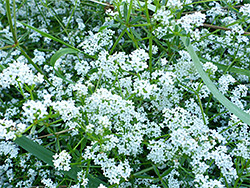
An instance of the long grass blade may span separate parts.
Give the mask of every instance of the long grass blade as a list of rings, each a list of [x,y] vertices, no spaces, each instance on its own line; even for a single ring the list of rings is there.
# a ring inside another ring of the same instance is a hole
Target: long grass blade
[[[51,39],[64,45],[79,52],[80,52],[82,51],[78,49],[63,41],[53,36],[38,29],[34,27],[29,25],[22,22],[18,22],[25,26],[39,33],[43,36]]]
[[[53,164],[53,157],[54,153],[35,142],[28,138],[24,136],[20,136],[22,137],[17,137],[14,141],[14,142],[27,151],[41,160],[46,163],[50,166],[54,167]],[[95,177],[89,174],[88,176],[89,182],[88,181],[88,186],[92,188],[97,188],[101,183],[104,185],[106,185],[106,183]],[[63,173],[73,179],[77,180],[77,172],[81,171],[79,170],[81,169],[75,166],[74,166],[72,167],[71,167],[70,171],[60,171]]]
[[[245,123],[249,125],[250,125],[250,114],[247,113],[243,111],[231,102],[223,95],[220,92],[213,83],[208,76],[204,71],[199,59],[192,46],[190,42],[188,45],[189,38],[182,36],[181,35],[181,40],[182,40],[195,65],[202,79],[209,89],[216,99],[226,107],[230,112],[234,114]]]

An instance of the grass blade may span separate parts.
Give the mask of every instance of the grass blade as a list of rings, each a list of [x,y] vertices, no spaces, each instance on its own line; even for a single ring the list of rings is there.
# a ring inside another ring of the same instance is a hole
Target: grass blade
[[[198,57],[195,52],[191,44],[187,45],[186,46],[187,37],[181,36],[181,40],[182,40],[195,65],[202,79],[209,89],[216,99],[226,107],[230,112],[234,114],[245,123],[249,125],[250,125],[250,115],[243,111],[231,102],[223,95],[222,95],[213,83],[208,76],[203,70],[203,68]]]
[[[17,137],[14,141],[14,142],[27,151],[41,160],[51,166],[54,167],[53,162],[53,157],[54,153],[35,142],[24,136],[20,136],[22,137]],[[92,188],[97,188],[101,183],[104,185],[106,185],[106,183],[95,177],[89,174],[88,177],[89,181],[88,186]],[[63,173],[73,179],[77,180],[77,172],[80,171],[80,168],[79,168],[75,166],[71,167],[70,171],[60,171]]]
[[[34,142],[28,138],[24,136],[20,136],[22,137],[18,137],[13,141],[17,144],[24,149],[38,158],[46,163],[51,166],[53,166],[53,161],[52,163],[54,153],[38,144],[35,142]]]
[[[11,15],[10,4],[10,0],[6,0],[6,7],[7,17],[11,32],[12,32],[13,40],[15,43],[16,45],[18,42],[17,40],[16,27],[13,27],[13,25]],[[14,19],[16,18],[15,14],[15,10],[14,11]],[[15,9],[15,6],[13,8]],[[16,22],[16,20],[13,21]],[[15,0],[14,3],[15,4]]]
[[[93,59],[97,59],[95,57],[85,53],[82,51],[78,49],[63,41],[53,36],[38,29],[34,27],[29,25],[22,22],[18,22],[25,26],[39,33],[43,36],[51,39],[64,45],[74,50],[82,53],[88,57]]]
[[[61,72],[60,74],[60,71],[55,69],[55,67],[54,67],[57,60],[62,56],[68,54],[76,54],[79,52],[74,49],[69,48],[66,48],[62,49],[58,51],[51,57],[50,62],[50,63],[54,70],[57,76],[63,79],[63,80],[72,84],[76,84],[71,81],[67,79],[66,78]]]
[[[229,68],[231,69],[227,70],[230,72],[239,74],[244,75],[250,77],[250,71],[248,70],[238,68],[232,67]],[[215,65],[220,69],[225,71],[226,70],[228,66],[226,65],[220,64],[216,62],[210,61]],[[206,60],[205,58],[201,58],[199,59],[203,62],[206,62],[210,60]]]
[[[56,61],[62,56],[68,54],[77,54],[78,52],[77,50],[69,48],[64,48],[58,51],[51,57],[50,62],[51,66],[55,67],[54,66]]]
[[[38,29],[34,27],[29,25],[22,22],[18,22],[25,26],[39,33],[43,36],[51,39],[64,45],[79,52],[80,52],[82,51],[78,49],[63,41],[53,36]]]

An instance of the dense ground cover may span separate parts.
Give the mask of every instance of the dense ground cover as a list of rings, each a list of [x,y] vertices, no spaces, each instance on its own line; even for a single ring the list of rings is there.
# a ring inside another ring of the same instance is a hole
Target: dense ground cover
[[[238,0],[203,1],[181,0],[64,0],[0,0],[0,187],[100,187],[148,187],[153,188],[168,187],[172,188],[185,187],[250,187],[250,99],[249,95],[250,59],[249,37],[250,33],[250,2]]]

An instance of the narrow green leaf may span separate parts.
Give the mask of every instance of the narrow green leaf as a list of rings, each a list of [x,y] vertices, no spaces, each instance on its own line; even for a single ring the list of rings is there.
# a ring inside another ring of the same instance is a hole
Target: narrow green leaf
[[[12,32],[13,39],[16,45],[18,43],[17,38],[16,30],[15,29],[17,28],[13,27],[13,26],[11,14],[10,5],[10,0],[6,0],[6,7],[7,17],[11,32]],[[14,22],[16,21],[15,19]],[[15,12],[13,13],[15,14]],[[13,16],[15,17],[15,15]]]
[[[139,16],[137,16],[137,17],[131,20],[130,24],[134,24],[139,22],[139,21],[143,20],[143,17]]]
[[[22,22],[18,22],[25,26],[39,33],[43,36],[51,39],[64,45],[79,52],[80,52],[82,51],[74,47],[69,44],[68,44],[61,40],[53,36],[38,29],[34,27],[29,25]]]
[[[248,76],[249,78],[250,76],[250,71],[248,70],[237,68],[233,67],[229,67],[231,68],[227,71],[239,74]],[[228,66],[214,62],[210,61],[220,69],[224,70],[224,71],[226,70]],[[205,58],[201,58],[199,59],[203,62],[207,62],[209,60],[203,59]]]
[[[190,44],[190,38],[188,37],[186,37],[185,46],[189,46]]]
[[[53,36],[38,29],[34,27],[29,25],[22,22],[18,22],[25,26],[39,33],[43,36],[51,39],[64,45],[72,49],[82,53],[88,57],[94,59],[98,59],[96,58],[95,57],[85,53],[82,51],[78,49],[63,41]]]
[[[69,48],[64,48],[59,50],[51,57],[50,62],[51,66],[55,67],[54,66],[56,61],[62,56],[68,54],[77,54],[78,52],[77,50]]]
[[[191,44],[190,43],[187,47],[186,43],[187,37],[185,37],[181,36],[181,39],[184,44],[194,63],[202,79],[209,89],[216,99],[222,103],[231,113],[233,113],[246,124],[250,125],[250,115],[243,111],[231,102],[223,95],[222,95],[213,83],[208,76],[203,70],[203,68],[198,57],[195,52]]]
[[[22,137],[17,137],[14,141],[14,142],[27,151],[41,160],[51,166],[54,167],[53,162],[53,157],[54,153],[35,142],[24,136],[20,136]],[[89,174],[88,176],[89,182],[88,181],[88,186],[92,188],[97,188],[101,183],[104,185],[106,185],[106,183],[95,177]],[[72,167],[71,167],[70,171],[60,171],[63,173],[73,179],[77,180],[77,172],[81,171],[79,170],[81,169],[75,166],[74,166]]]
[[[133,174],[133,176],[137,176],[152,170],[154,169],[154,167],[150,167],[146,169],[144,169],[142,170]]]
[[[91,188],[95,188],[99,187],[100,184],[102,184],[106,186],[109,186],[107,184],[98,178],[95,178],[93,175],[89,174],[88,175],[88,180],[89,178],[88,187]]]
[[[28,138],[24,136],[20,136],[22,137],[18,137],[13,141],[17,144],[24,149],[38,158],[46,163],[51,166],[53,166],[53,161],[52,163],[53,158],[52,156],[54,155],[53,152],[52,152],[38,144],[39,143],[34,142]]]
[[[123,18],[126,19],[128,13],[127,4],[126,2],[123,2],[123,9],[124,7],[123,12],[124,13]]]
[[[120,23],[116,23],[116,24],[105,25],[105,26],[100,27],[99,32],[103,31],[105,28],[119,28],[120,27]]]
[[[133,29],[131,29],[132,33],[137,37],[135,38],[142,40],[142,39],[139,33],[138,33]]]
[[[62,56],[68,54],[76,54],[79,52],[74,49],[68,48],[64,48],[62,49],[61,49],[58,51],[51,57],[50,62],[50,63],[54,70],[57,76],[63,79],[63,80],[68,82],[74,84],[73,82],[67,79],[66,78],[61,72],[60,74],[60,71],[55,69],[55,67],[54,67],[57,60]]]

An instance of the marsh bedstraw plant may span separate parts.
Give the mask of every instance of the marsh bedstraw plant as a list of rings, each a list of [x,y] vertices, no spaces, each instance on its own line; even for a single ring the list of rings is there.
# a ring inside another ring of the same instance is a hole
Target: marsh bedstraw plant
[[[0,0],[0,187],[49,187],[130,188],[134,187],[167,188],[186,188],[191,187],[214,188],[250,187],[250,100],[249,93],[250,61],[249,29],[250,17],[250,2],[246,0],[195,1],[187,0],[73,0],[62,1],[28,0]]]

